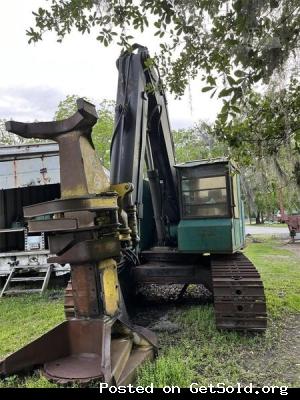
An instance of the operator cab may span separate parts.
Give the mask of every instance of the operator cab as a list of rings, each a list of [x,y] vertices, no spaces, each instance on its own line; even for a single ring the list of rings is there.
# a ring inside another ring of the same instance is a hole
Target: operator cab
[[[189,162],[182,164],[176,166],[178,176],[180,205],[180,215],[181,219],[178,228],[178,249],[185,252],[220,253],[232,253],[240,249],[244,246],[244,215],[243,204],[241,199],[240,178],[239,172],[232,162],[225,158],[219,158],[217,159],[205,160]]]

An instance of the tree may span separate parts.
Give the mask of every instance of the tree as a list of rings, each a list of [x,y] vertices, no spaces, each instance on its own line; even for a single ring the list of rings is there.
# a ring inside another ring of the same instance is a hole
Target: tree
[[[290,149],[282,147],[278,150],[276,155],[266,153],[263,157],[259,157],[252,153],[241,156],[239,149],[234,144],[232,147],[228,146],[228,142],[214,135],[214,127],[202,122],[198,122],[193,128],[174,131],[173,136],[175,146],[176,160],[179,163],[194,160],[221,157],[225,156],[231,158],[233,161],[238,162],[241,175],[242,189],[246,203],[246,213],[249,217],[255,216],[257,223],[263,223],[265,219],[272,219],[274,215],[280,208],[279,194],[282,190],[284,206],[287,212],[292,212],[300,209],[300,189],[297,189],[296,180],[296,176],[294,172],[294,160],[290,153]],[[248,137],[249,132],[243,132],[242,140]]]
[[[278,91],[271,90],[267,93],[263,95],[257,92],[251,91],[247,97],[247,103],[242,113],[234,118],[228,123],[224,123],[221,117],[217,120],[213,130],[216,137],[228,144],[241,164],[253,165],[258,160],[273,160],[272,168],[277,172],[277,176],[281,179],[285,177],[287,182],[293,177],[292,181],[300,187],[300,116],[299,112],[300,102],[300,85],[298,80],[292,79],[288,87]],[[283,165],[288,166],[289,172],[285,174]]]
[[[7,131],[6,132],[5,124],[6,120],[4,119],[0,119],[0,144],[3,145],[19,145],[23,143],[32,143],[32,139],[26,139],[14,134]]]
[[[212,136],[211,130],[211,126],[204,122],[200,121],[193,128],[176,130],[172,132],[175,148],[176,162],[179,163],[188,161],[219,157],[227,155],[228,151],[226,145]]]
[[[280,208],[280,195],[282,195],[283,205],[286,211],[290,213],[300,210],[300,188],[297,186],[293,168],[293,163],[290,157],[287,149],[281,148],[276,157],[272,156],[267,156],[262,159],[254,157],[251,163],[247,162],[247,165],[241,165],[242,187],[246,202],[246,210],[249,217],[255,216],[257,223],[263,223],[265,218],[272,219],[274,215]]]
[[[110,149],[113,132],[114,126],[114,118],[115,102],[111,100],[105,100],[100,103],[98,110],[99,119],[96,125],[94,126],[92,135],[95,146],[102,162],[105,167],[109,168],[110,162]]]
[[[128,0],[50,0],[47,8],[39,8],[35,13],[35,27],[27,30],[29,42],[36,42],[42,39],[45,32],[54,31],[57,35],[59,43],[74,28],[83,34],[90,33],[93,29],[98,32],[97,39],[106,46],[115,41],[123,48],[131,50],[132,45],[143,31],[148,28],[160,45],[160,51],[155,58],[170,90],[178,95],[182,95],[190,78],[202,72],[203,90],[225,99],[222,114],[224,119],[239,112],[236,104],[243,104],[244,93],[258,82],[268,82],[274,73],[280,69],[292,56],[299,44],[300,30],[300,5],[298,0],[168,0],[142,0],[138,1]]]
[[[109,168],[110,160],[110,148],[111,140],[113,132],[114,124],[114,111],[115,105],[114,101],[108,100],[103,100],[97,108],[99,118],[97,122],[94,126],[92,132],[92,139],[98,154],[102,162],[105,167]],[[81,96],[73,95],[68,95],[64,100],[59,103],[58,108],[53,119],[57,120],[61,120],[69,117],[77,111],[76,100]]]
[[[77,106],[76,102],[79,97],[80,99],[80,96],[76,95],[67,95],[65,99],[59,102],[58,107],[55,113],[54,118],[56,121],[65,119],[71,116],[75,113],[77,112]]]

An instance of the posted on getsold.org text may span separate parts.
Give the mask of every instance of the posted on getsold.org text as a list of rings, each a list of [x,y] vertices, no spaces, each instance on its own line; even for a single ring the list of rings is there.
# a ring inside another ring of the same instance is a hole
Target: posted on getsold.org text
[[[159,389],[164,393],[169,394],[176,394],[188,391],[188,393],[193,394],[250,394],[254,395],[265,394],[275,394],[283,396],[288,395],[288,386],[265,386],[258,388],[251,383],[245,385],[238,382],[234,387],[221,382],[214,385],[203,386],[198,383],[194,382],[187,388],[181,388],[175,385],[169,386],[165,386]],[[155,389],[153,383],[147,386],[135,386],[131,384],[120,386],[109,385],[106,383],[100,383],[100,393],[106,394],[137,393],[141,394],[144,393],[154,393]]]

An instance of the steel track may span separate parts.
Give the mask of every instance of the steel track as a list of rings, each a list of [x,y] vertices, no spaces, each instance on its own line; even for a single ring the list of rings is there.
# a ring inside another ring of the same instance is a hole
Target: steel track
[[[228,255],[212,256],[211,261],[211,273],[216,323],[218,329],[227,330],[254,331],[264,331],[267,326],[266,304],[263,285],[259,274],[252,262],[243,253],[237,253],[233,255]],[[65,312],[67,318],[74,318],[74,305],[72,293],[72,285],[69,281],[65,295]]]
[[[212,283],[213,287],[215,315],[217,328],[224,330],[263,331],[266,329],[267,325],[266,303],[263,284],[259,274],[252,262],[243,253],[237,253],[233,255],[223,256],[213,256],[211,260]]]

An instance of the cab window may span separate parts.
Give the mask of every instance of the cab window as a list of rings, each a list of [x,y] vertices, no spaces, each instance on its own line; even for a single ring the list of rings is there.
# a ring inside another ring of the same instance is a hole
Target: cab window
[[[195,178],[182,178],[182,195],[183,217],[187,218],[202,217],[224,217],[229,216],[228,207],[226,183],[226,176],[222,176]]]

